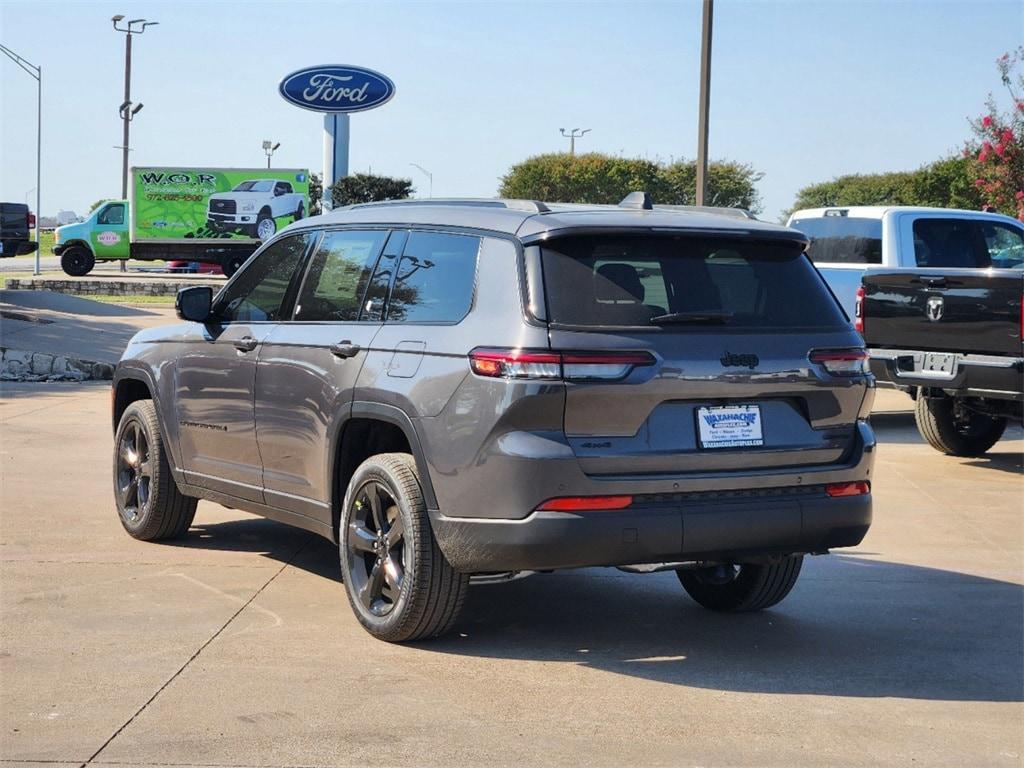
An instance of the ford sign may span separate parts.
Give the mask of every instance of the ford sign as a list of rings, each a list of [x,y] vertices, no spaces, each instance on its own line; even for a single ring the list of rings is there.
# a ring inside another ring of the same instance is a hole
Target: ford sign
[[[382,105],[391,99],[395,92],[394,83],[387,77],[370,69],[341,65],[325,65],[306,68],[287,75],[280,83],[279,90],[283,98],[300,107],[314,111],[330,113],[348,113],[368,110]]]

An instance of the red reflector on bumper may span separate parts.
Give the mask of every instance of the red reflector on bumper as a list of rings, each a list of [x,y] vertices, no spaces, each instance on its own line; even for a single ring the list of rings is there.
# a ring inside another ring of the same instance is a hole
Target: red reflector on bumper
[[[590,497],[562,497],[550,499],[538,506],[537,511],[588,511],[624,509],[633,503],[633,496],[592,496]]]
[[[856,482],[832,484],[826,485],[826,492],[829,497],[844,497],[862,495],[870,493],[870,483],[866,481],[860,481]]]

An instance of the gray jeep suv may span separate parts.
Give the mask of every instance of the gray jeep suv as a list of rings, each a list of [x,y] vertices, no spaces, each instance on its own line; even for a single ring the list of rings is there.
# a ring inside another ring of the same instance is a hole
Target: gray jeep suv
[[[702,606],[723,611],[754,611],[782,601],[798,578],[803,555],[859,544],[871,521],[870,481],[875,441],[867,420],[874,393],[862,342],[804,252],[807,239],[796,231],[741,217],[654,207],[646,195],[635,192],[619,206],[575,206],[496,200],[409,201],[355,206],[292,224],[259,249],[214,298],[209,287],[186,288],[177,296],[181,324],[143,331],[130,341],[113,381],[114,488],[121,521],[131,536],[150,541],[185,534],[200,498],[312,530],[338,543],[347,596],[360,622],[377,638],[400,642],[439,635],[453,626],[472,577],[588,566],[618,566],[640,571],[674,569],[686,591]]]

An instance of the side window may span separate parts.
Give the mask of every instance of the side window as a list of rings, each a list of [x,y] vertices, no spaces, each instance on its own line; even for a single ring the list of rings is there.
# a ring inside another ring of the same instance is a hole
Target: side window
[[[391,232],[366,291],[360,319],[366,321],[381,321],[393,271],[403,251],[409,235],[408,231],[397,230]]]
[[[124,224],[125,218],[125,204],[111,204],[106,207],[99,215],[97,219],[97,224],[110,225],[120,225]]]
[[[250,261],[227,288],[218,302],[218,313],[221,319],[227,322],[252,322],[280,320],[283,305],[313,236],[310,232],[281,238],[263,250]]]
[[[1005,224],[988,221],[981,221],[980,226],[985,239],[988,252],[993,267],[1002,268],[1019,268],[1024,267],[1024,230]]]
[[[980,221],[968,219],[920,218],[913,222],[913,232],[916,266],[932,268],[986,268],[992,265],[985,239],[982,235]]]
[[[277,182],[274,188],[274,196],[280,196],[290,192],[289,185],[282,182]]]
[[[480,238],[472,236],[419,232],[412,232],[399,263],[388,305],[387,318],[388,322],[458,322],[468,313],[472,300]]]
[[[387,231],[336,231],[325,233],[307,273],[296,308],[295,319],[305,321],[354,321],[359,319],[361,303],[369,278],[387,235]]]

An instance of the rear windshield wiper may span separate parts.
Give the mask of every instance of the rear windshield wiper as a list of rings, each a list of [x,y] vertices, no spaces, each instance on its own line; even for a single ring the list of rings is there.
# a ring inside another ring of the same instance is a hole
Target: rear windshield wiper
[[[650,323],[658,325],[677,324],[727,324],[733,317],[733,313],[726,311],[688,311],[686,312],[678,312],[659,315],[650,318]]]

